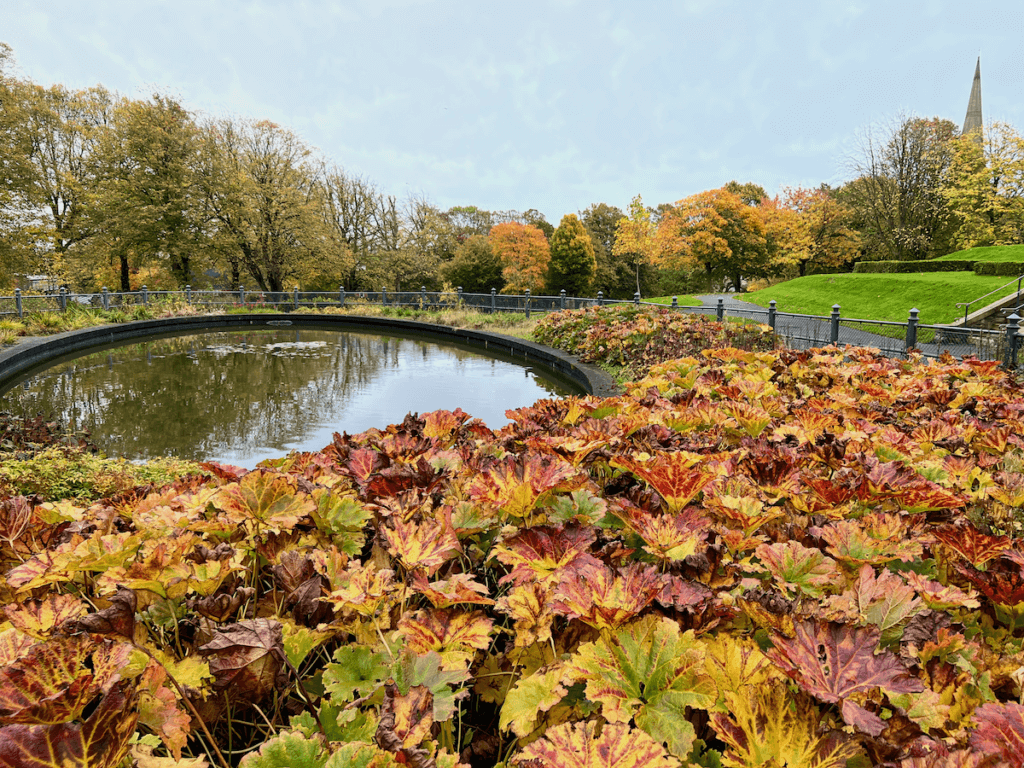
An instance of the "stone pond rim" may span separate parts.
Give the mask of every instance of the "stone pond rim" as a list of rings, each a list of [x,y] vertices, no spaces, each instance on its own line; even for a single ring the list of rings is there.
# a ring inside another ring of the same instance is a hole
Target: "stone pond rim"
[[[213,330],[279,330],[283,328],[373,332],[380,331],[412,338],[466,345],[483,350],[494,350],[550,370],[573,381],[587,393],[600,397],[620,395],[622,390],[610,375],[599,368],[582,362],[576,357],[538,343],[495,333],[402,319],[352,315],[308,315],[299,313],[255,314],[188,316],[96,326],[49,336],[24,338],[13,346],[0,350],[0,396],[25,378],[70,355],[96,348],[118,346],[156,336],[176,336]]]

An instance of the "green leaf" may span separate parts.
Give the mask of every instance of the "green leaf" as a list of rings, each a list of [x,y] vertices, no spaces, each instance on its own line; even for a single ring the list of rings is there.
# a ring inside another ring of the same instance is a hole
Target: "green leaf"
[[[327,756],[319,741],[299,733],[292,732],[279,735],[265,742],[258,751],[245,755],[239,764],[239,768],[323,768],[327,761]]]
[[[345,744],[338,750],[332,754],[323,768],[404,768],[404,763],[399,762],[396,754],[382,750],[374,744],[363,742],[351,742]]]
[[[545,671],[539,671],[518,681],[513,689],[509,692],[501,709],[499,725],[502,730],[511,729],[518,737],[523,738],[533,731],[537,724],[540,715],[559,703],[567,692],[561,681],[566,672],[559,667]]]
[[[324,687],[334,704],[341,704],[369,694],[391,675],[390,667],[383,663],[386,658],[383,654],[365,646],[349,645],[336,650],[333,657],[336,663],[328,664],[323,676]]]
[[[586,698],[601,704],[603,716],[612,723],[627,723],[632,719],[656,741],[666,743],[670,752],[679,757],[686,757],[696,736],[693,726],[686,718],[686,707],[709,710],[714,707],[717,696],[717,686],[704,668],[705,649],[691,631],[681,633],[676,623],[664,617],[646,616],[640,620],[594,642],[583,645],[570,664],[578,679],[586,681]]]
[[[365,542],[363,527],[373,514],[357,499],[350,496],[342,496],[326,489],[317,488],[312,495],[317,507],[311,515],[317,528],[330,535],[339,549],[350,555],[358,555]]]
[[[283,630],[283,646],[289,661],[297,669],[313,649],[319,645],[331,635],[327,632],[321,632],[297,625],[288,619],[281,619]]]
[[[318,718],[325,734],[330,742],[372,741],[378,722],[375,713],[356,709],[345,709],[324,700],[319,709]],[[289,724],[292,729],[301,730],[306,736],[316,737],[320,730],[312,714],[306,710],[290,719]]]

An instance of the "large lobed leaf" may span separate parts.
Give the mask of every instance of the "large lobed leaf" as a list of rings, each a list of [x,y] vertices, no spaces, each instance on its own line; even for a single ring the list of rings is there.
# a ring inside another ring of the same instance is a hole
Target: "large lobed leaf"
[[[601,704],[603,716],[612,723],[627,723],[632,720],[658,742],[666,743],[672,754],[683,758],[690,750],[696,734],[687,716],[688,708],[708,710],[714,707],[718,689],[704,668],[704,647],[692,632],[682,633],[676,623],[664,617],[647,616],[594,642],[583,645],[570,662],[570,671],[575,678],[586,683],[587,699]]]

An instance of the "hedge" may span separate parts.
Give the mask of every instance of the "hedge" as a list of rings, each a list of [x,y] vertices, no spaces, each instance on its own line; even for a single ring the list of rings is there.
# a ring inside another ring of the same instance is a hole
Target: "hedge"
[[[893,273],[916,273],[970,271],[975,270],[976,262],[972,261],[907,261],[881,260],[879,261],[865,261],[859,262],[855,265],[854,272],[862,274]]]
[[[1008,276],[1015,277],[1024,274],[1024,263],[1020,262],[976,262],[975,271],[977,275],[1002,276]]]

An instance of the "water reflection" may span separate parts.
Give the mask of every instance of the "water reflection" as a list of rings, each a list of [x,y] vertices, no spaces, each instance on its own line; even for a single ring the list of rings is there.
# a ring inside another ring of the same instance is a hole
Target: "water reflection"
[[[93,439],[107,455],[141,459],[164,455],[222,461],[251,467],[264,458],[282,455],[290,450],[319,450],[330,442],[333,431],[356,432],[401,421],[407,413],[460,407],[495,428],[506,424],[505,409],[527,405],[540,398],[569,394],[568,386],[532,369],[504,360],[433,342],[368,334],[310,330],[218,332],[153,340],[88,355],[51,367],[0,398],[0,409],[26,414],[47,413],[67,424],[91,430]]]

